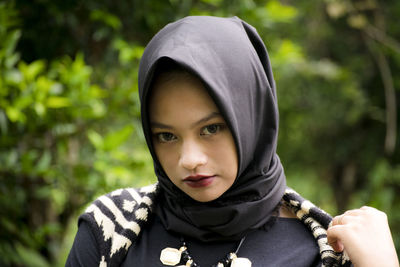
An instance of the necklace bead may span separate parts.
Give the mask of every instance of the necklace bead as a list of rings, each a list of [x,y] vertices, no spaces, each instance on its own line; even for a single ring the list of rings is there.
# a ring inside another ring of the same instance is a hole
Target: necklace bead
[[[195,263],[189,252],[187,248],[186,243],[182,237],[181,239],[182,244],[179,249],[173,248],[168,247],[162,250],[160,256],[160,260],[163,264],[168,266],[185,267],[201,267],[196,263]],[[245,237],[243,237],[240,241],[238,246],[235,252],[231,252],[224,257],[222,261],[216,262],[218,263],[211,267],[251,267],[251,261],[246,258],[240,258],[236,256],[241,246],[244,241]]]
[[[175,248],[171,248],[167,247],[161,251],[160,260],[164,265],[170,266],[174,266],[180,262],[181,260],[181,251]]]

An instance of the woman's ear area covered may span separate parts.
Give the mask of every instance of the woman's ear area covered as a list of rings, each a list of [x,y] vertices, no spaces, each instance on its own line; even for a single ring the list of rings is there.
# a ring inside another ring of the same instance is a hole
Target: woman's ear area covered
[[[258,58],[260,61],[267,78],[268,84],[276,101],[277,100],[276,89],[275,81],[273,75],[271,61],[270,63],[268,52],[264,43],[257,31],[254,27],[247,23],[241,20],[241,23],[254,49],[257,54]]]

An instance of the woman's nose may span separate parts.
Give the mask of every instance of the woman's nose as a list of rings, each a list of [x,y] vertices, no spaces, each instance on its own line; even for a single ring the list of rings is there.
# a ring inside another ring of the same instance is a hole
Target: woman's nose
[[[207,156],[202,149],[201,145],[199,144],[195,141],[188,141],[183,143],[181,149],[181,153],[179,161],[180,166],[181,166],[186,169],[190,170],[194,170],[198,167],[206,164],[207,162]]]

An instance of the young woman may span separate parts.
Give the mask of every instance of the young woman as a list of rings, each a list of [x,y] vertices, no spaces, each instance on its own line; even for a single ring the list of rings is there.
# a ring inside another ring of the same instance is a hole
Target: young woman
[[[350,266],[352,260],[355,266],[398,266],[397,257],[385,215],[379,211],[366,207],[348,212],[334,219],[286,186],[284,171],[276,152],[278,129],[278,111],[275,85],[266,48],[254,28],[237,18],[187,17],[166,26],[148,44],[141,61],[139,73],[139,84],[143,129],[149,149],[153,158],[158,184],[138,189],[129,188],[117,190],[96,200],[79,219],[79,229],[66,264],[68,266],[304,266]]]

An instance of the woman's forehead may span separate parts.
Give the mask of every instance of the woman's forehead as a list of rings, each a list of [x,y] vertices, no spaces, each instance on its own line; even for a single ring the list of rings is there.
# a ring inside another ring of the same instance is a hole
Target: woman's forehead
[[[183,76],[183,77],[165,80],[159,80],[152,89],[152,93],[149,102],[149,111],[150,119],[153,120],[156,118],[180,118],[187,114],[192,114],[199,113],[199,115],[194,117],[201,117],[213,113],[219,113],[219,110],[200,80],[194,77]]]

